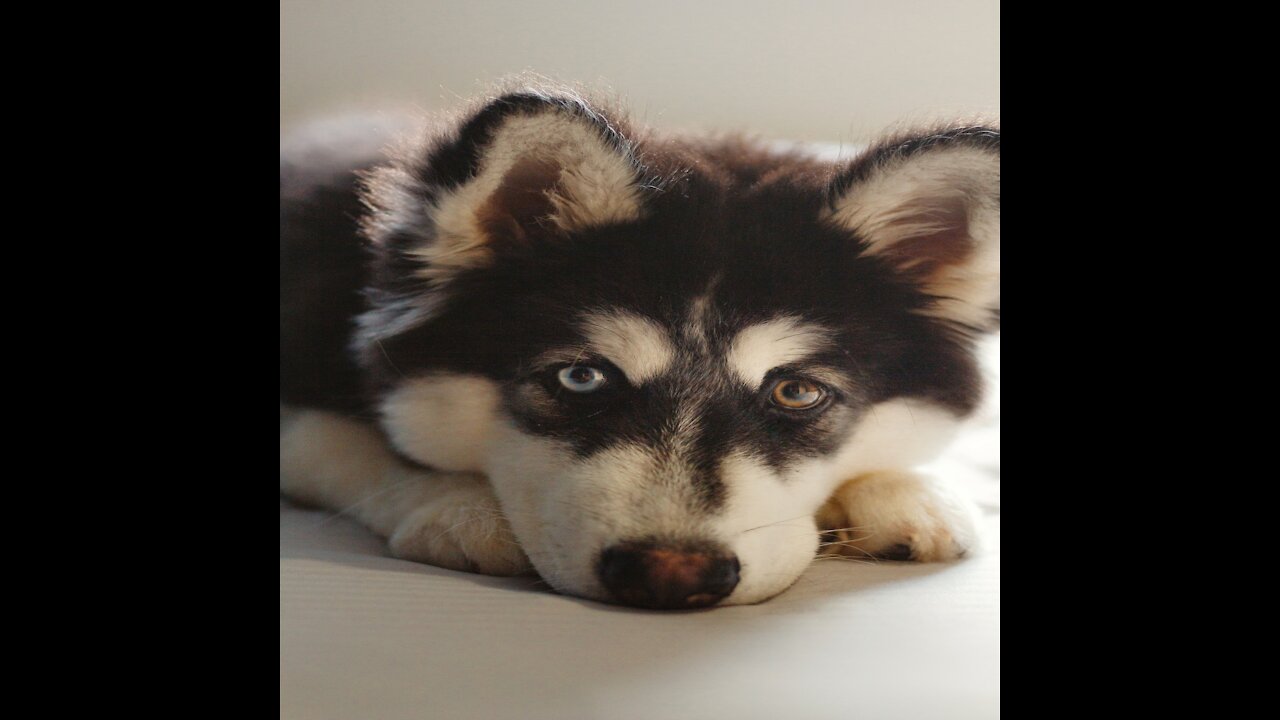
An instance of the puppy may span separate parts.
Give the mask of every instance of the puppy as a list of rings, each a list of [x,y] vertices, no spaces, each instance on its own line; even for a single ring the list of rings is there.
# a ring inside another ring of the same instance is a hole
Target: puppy
[[[615,108],[560,89],[522,88],[477,104],[453,119],[411,129],[405,142],[384,153],[395,128],[356,123],[323,130],[281,144],[281,491],[292,498],[349,514],[386,538],[394,555],[449,568],[499,575],[535,571],[560,593],[643,607],[681,608],[760,602],[788,588],[814,558],[823,531],[848,553],[925,561],[957,559],[976,543],[972,506],[943,483],[912,471],[939,453],[981,395],[974,345],[999,319],[999,130],[964,123],[882,138],[851,161],[835,163],[742,140],[671,137],[632,124]]]

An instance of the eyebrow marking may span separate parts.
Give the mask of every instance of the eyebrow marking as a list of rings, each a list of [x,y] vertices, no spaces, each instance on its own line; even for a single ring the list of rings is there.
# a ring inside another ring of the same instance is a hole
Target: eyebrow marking
[[[690,302],[685,323],[683,327],[683,338],[695,345],[704,353],[709,352],[709,326],[713,319],[715,310],[712,304],[712,299],[716,289],[723,277],[723,273],[718,273],[711,278],[702,294],[694,297]]]
[[[589,347],[621,369],[631,383],[638,385],[657,377],[667,370],[675,358],[676,350],[663,328],[653,321],[630,312],[614,310],[587,315],[580,325]]]
[[[753,389],[759,387],[767,373],[775,367],[797,362],[817,352],[831,348],[833,344],[830,331],[819,325],[804,322],[793,316],[783,316],[742,329],[735,337],[727,355],[728,364],[735,375]]]

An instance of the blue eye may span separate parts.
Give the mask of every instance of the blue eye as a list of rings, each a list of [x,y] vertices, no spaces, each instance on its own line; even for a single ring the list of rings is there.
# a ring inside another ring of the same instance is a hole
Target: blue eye
[[[597,390],[604,385],[606,378],[603,372],[598,369],[591,367],[574,365],[561,369],[558,374],[558,378],[562,386],[575,393],[589,393]]]

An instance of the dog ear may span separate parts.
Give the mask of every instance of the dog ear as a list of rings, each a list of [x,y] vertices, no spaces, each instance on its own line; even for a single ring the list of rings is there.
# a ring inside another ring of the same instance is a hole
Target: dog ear
[[[448,134],[369,178],[366,197],[374,211],[364,229],[373,242],[417,261],[416,277],[443,282],[461,270],[487,265],[505,247],[525,245],[539,237],[561,236],[584,229],[636,220],[642,215],[640,168],[619,117],[610,117],[570,92],[555,94],[529,90],[494,98]]]
[[[999,324],[1000,214],[999,186],[1000,178],[999,130],[991,127],[968,126],[898,137],[877,144],[850,164],[830,185],[825,219],[860,238],[866,255],[881,258],[917,285],[933,300],[924,313],[979,330],[994,330]]]

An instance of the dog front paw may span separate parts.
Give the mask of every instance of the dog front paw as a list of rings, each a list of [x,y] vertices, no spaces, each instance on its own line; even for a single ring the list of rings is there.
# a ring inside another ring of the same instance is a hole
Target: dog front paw
[[[910,472],[881,472],[860,477],[846,483],[837,490],[818,513],[817,519],[824,536],[822,554],[929,562],[955,560],[977,548],[977,508],[968,500],[944,484]]]
[[[482,486],[466,486],[435,499],[409,513],[388,539],[389,548],[396,557],[462,571],[504,576],[521,574],[533,570],[491,491]]]

